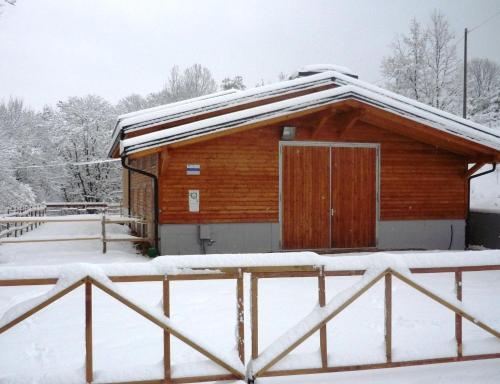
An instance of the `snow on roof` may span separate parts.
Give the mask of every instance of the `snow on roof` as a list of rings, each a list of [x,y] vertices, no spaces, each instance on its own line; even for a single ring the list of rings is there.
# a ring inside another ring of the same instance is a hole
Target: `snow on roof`
[[[255,123],[330,104],[334,104],[349,99],[356,100],[380,108],[421,123],[439,130],[483,145],[500,151],[500,133],[494,130],[447,113],[405,97],[381,89],[336,72],[335,76],[345,84],[339,87],[231,113],[206,119],[183,125],[134,137],[121,141],[120,152],[126,154],[138,152],[146,148],[153,148],[185,140]]]
[[[142,129],[152,127],[184,118],[247,103],[258,100],[263,100],[267,98],[316,87],[327,84],[333,84],[334,76],[334,72],[328,71],[313,75],[275,83],[236,92],[220,92],[200,97],[166,105],[147,109],[120,116],[113,132],[111,150],[115,145],[120,132],[131,132]]]
[[[349,68],[342,66],[330,64],[310,64],[312,65],[307,65],[297,70],[297,71],[292,77],[300,76],[300,74],[305,73],[319,73],[327,71],[333,71],[341,73],[349,76],[353,76],[357,78],[357,74]]]
[[[482,130],[498,137],[499,133],[498,129],[490,128],[475,122],[471,120],[465,119],[459,116],[428,105],[377,86],[341,73],[335,73],[335,83],[339,85],[353,85],[391,99],[404,103],[417,109],[441,116],[442,117],[460,124],[466,125],[472,128]]]
[[[118,116],[117,120],[112,136],[114,140],[123,127],[133,124],[133,122],[142,118],[140,117],[146,118],[152,114],[165,112],[167,114],[170,109],[178,106],[192,104],[197,102],[203,100],[211,99],[230,94],[237,92],[239,91],[235,89],[231,89],[213,93],[193,98],[170,103],[145,109],[140,110],[123,114]]]

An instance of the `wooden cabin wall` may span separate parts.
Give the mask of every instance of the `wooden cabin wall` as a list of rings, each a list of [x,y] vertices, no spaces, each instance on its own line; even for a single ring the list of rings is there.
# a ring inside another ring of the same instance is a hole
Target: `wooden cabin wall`
[[[147,237],[152,244],[154,236],[153,196],[154,198],[153,185],[151,178],[136,172],[131,172],[130,182],[131,186],[130,190],[131,194],[131,215],[138,217],[145,218],[147,225],[147,234],[140,233],[139,235]],[[141,169],[156,175],[158,174],[157,170],[158,164],[157,157],[159,157],[156,154],[137,159],[131,160],[129,164],[131,167]],[[127,178],[126,171],[123,176]]]
[[[194,223],[279,222],[279,151],[280,127],[265,127],[246,131],[202,142],[168,150],[168,160],[160,178],[160,223],[190,224]],[[326,127],[312,139],[311,121],[292,122],[297,128],[296,140],[340,142],[365,142],[381,144],[381,195],[380,216],[382,220],[466,219],[466,188],[465,175],[467,164],[464,158],[441,149],[409,139],[386,130],[362,122],[358,123],[340,136],[334,124]],[[200,213],[188,212],[188,189],[200,189]],[[186,176],[186,164],[200,164],[202,173],[197,176]]]
[[[160,223],[201,223],[216,222],[220,223],[243,222],[276,222],[278,215],[278,150],[279,130],[262,128],[172,150],[168,150],[168,159],[160,177]],[[191,188],[200,190],[200,213],[188,212],[188,192]],[[201,175],[186,175],[186,164],[199,164],[201,168]]]

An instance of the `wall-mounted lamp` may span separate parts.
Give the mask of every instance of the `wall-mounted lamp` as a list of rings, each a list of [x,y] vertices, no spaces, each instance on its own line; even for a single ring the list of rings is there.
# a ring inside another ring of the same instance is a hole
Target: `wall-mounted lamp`
[[[295,126],[284,126],[283,128],[282,126],[282,131],[281,140],[292,140],[295,138],[296,128]]]

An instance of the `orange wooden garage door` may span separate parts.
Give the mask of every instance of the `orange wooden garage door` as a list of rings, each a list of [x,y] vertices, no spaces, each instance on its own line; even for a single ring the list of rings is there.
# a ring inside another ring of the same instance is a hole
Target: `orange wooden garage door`
[[[330,218],[329,214],[330,206],[330,165],[330,151],[329,147],[300,146],[283,146],[282,151],[282,246],[286,249],[305,249],[330,248]]]
[[[376,246],[376,150],[372,148],[346,147],[332,148],[331,168],[332,172],[332,207],[333,211],[332,222],[332,248],[349,248],[372,247]]]
[[[361,147],[296,146],[284,145],[281,152],[282,160],[282,248],[287,249],[354,248],[376,246],[376,149]]]

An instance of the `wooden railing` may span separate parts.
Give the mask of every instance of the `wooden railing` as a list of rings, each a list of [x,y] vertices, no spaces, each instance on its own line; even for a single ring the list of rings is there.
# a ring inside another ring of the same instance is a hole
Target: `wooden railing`
[[[145,222],[138,218],[122,216],[108,216],[104,215],[89,215],[76,218],[61,216],[46,216],[42,217],[36,216],[14,217],[0,217],[0,225],[11,226],[11,231],[14,224],[17,226],[21,225],[25,227],[36,226],[42,223],[56,223],[65,222],[69,223],[90,222],[101,223],[101,235],[84,236],[48,237],[29,237],[27,238],[14,236],[17,238],[7,237],[0,237],[0,244],[17,243],[51,242],[70,241],[79,241],[98,240],[102,242],[103,253],[107,253],[107,243],[119,241],[144,242],[148,242],[147,238],[140,237],[129,235],[108,235],[106,228],[106,224],[130,224],[141,225]]]
[[[5,237],[17,237],[21,235],[25,232],[27,232],[36,228],[40,225],[40,222],[30,222],[28,224],[16,221],[15,217],[32,217],[32,218],[44,216],[46,215],[46,205],[35,205],[33,206],[27,206],[11,208],[6,209],[3,213],[0,214],[0,218],[6,218],[9,220],[5,222],[0,222],[0,238]]]
[[[163,329],[164,361],[164,379],[140,381],[136,383],[168,383],[172,382],[170,338],[174,336],[228,372],[227,374],[181,377],[175,377],[174,381],[180,383],[189,383],[210,381],[233,380],[244,379],[245,375],[242,367],[236,367],[213,351],[209,351],[187,335],[172,326],[169,318],[170,312],[170,286],[172,281],[209,280],[231,279],[236,280],[236,306],[238,326],[237,340],[239,360],[244,364],[244,335],[243,274],[242,270],[233,269],[222,273],[217,272],[171,275],[153,275],[113,276],[109,278],[113,282],[150,282],[155,281],[162,282],[163,287],[162,292],[164,318],[152,313],[145,307],[125,297],[110,285],[106,285],[91,276],[86,276],[47,298],[41,303],[28,310],[0,327],[0,335],[16,325],[82,285],[85,285],[85,376],[86,383],[93,383],[93,359],[94,351],[92,327],[93,323],[92,310],[93,297],[92,292],[93,285],[98,288],[148,320]],[[36,278],[34,279],[22,279],[0,280],[0,286],[48,285],[57,283],[58,278]]]
[[[280,348],[272,358],[268,357],[264,364],[259,365],[258,361],[262,356],[259,350],[258,343],[259,326],[258,319],[258,280],[263,278],[304,277],[318,277],[318,299],[320,307],[324,307],[326,302],[325,283],[325,277],[365,275],[366,270],[325,271],[323,267],[316,272],[305,272],[253,273],[251,279],[252,364],[247,375],[251,383],[258,377],[265,377],[295,375],[398,367],[474,360],[500,358],[500,352],[487,354],[463,355],[462,324],[462,318],[466,319],[495,337],[500,339],[500,331],[482,322],[460,308],[425,288],[408,277],[390,268],[378,274],[321,320],[285,348]],[[392,280],[393,276],[455,313],[455,325],[456,355],[448,357],[401,361],[393,361],[392,352]],[[384,293],[384,301],[385,353],[386,361],[381,363],[340,366],[328,366],[328,359],[326,324],[382,279],[384,279],[385,286]],[[274,366],[298,346],[312,335],[319,330],[319,348],[321,356],[321,368],[306,368],[279,370],[270,370]],[[500,270],[500,265],[485,265],[481,266],[421,268],[410,268],[411,274],[432,273],[453,273],[455,278],[455,289],[457,301],[462,301],[462,276],[464,272]],[[256,362],[258,369],[254,369]]]
[[[50,202],[44,204],[47,208],[47,215],[52,216],[72,215],[79,214],[96,214],[119,215],[123,215],[123,206],[119,203],[97,202]]]
[[[183,383],[245,379],[251,384],[258,377],[278,376],[386,368],[485,359],[500,358],[500,352],[486,354],[464,355],[462,339],[462,318],[466,319],[495,337],[500,339],[500,332],[484,322],[474,317],[458,305],[445,299],[415,282],[410,277],[390,267],[376,274],[364,277],[362,283],[357,290],[334,306],[326,302],[325,278],[343,276],[363,276],[366,270],[327,270],[323,267],[311,266],[269,266],[267,267],[243,267],[190,269],[185,273],[181,270],[173,275],[144,275],[108,276],[113,283],[162,281],[163,317],[152,314],[146,307],[132,301],[121,294],[110,284],[106,284],[90,275],[85,277],[66,287],[0,327],[0,335],[19,323],[80,286],[85,285],[85,371],[87,384],[93,382],[92,303],[92,287],[97,287],[129,308],[163,329],[164,377],[153,380],[136,381],[135,383]],[[177,330],[170,319],[170,301],[171,281],[186,281],[231,279],[236,280],[237,351],[239,360],[245,365],[244,292],[244,273],[250,274],[251,357],[246,376],[241,368],[221,357],[218,352],[207,350],[189,336]],[[448,357],[403,361],[393,361],[392,350],[392,278],[398,279],[438,303],[455,313],[455,325],[456,355]],[[329,366],[328,359],[326,324],[382,279],[385,284],[384,294],[385,328],[385,362],[344,366]],[[278,278],[305,278],[316,277],[318,282],[318,300],[321,307],[327,307],[329,312],[293,337],[287,338],[288,344],[284,346],[272,344],[264,351],[260,353],[258,344],[259,326],[259,302],[258,283],[259,279]],[[171,354],[171,336],[176,337],[228,372],[227,374],[211,375],[201,375],[186,377],[172,377]],[[321,356],[321,368],[303,368],[280,370],[271,370],[274,366],[316,331],[320,332],[319,348]],[[455,278],[456,299],[462,301],[462,274],[468,272],[500,270],[500,265],[481,265],[465,267],[409,268],[412,274],[430,273],[452,273]],[[58,277],[49,278],[9,279],[0,280],[0,286],[44,285],[57,283]]]

